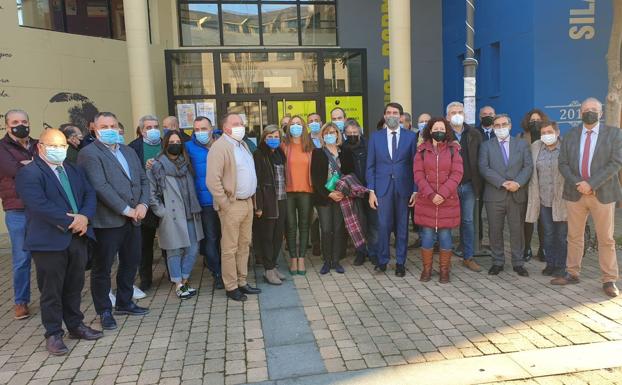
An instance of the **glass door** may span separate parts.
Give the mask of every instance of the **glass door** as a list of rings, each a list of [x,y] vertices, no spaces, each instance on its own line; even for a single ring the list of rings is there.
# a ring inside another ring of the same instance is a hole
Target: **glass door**
[[[312,113],[318,113],[317,107],[319,106],[316,100],[310,98],[290,97],[285,96],[281,97],[274,96],[273,99],[276,103],[277,121],[279,124],[284,116],[294,116],[299,115],[306,121],[307,116]]]
[[[235,113],[240,115],[245,123],[248,137],[257,144],[258,141],[265,126],[268,125],[269,120],[268,111],[268,105],[267,101],[261,98],[250,98],[250,97],[243,100],[226,100],[224,105],[226,113]]]

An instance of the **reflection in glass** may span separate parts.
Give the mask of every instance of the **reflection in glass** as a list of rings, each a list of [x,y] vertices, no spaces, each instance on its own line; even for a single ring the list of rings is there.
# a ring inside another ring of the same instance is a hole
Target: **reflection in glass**
[[[336,14],[334,5],[300,5],[302,36],[302,45],[336,45]]]
[[[260,33],[259,28],[258,5],[252,5],[222,4],[222,12],[224,45],[259,45],[259,39]]]
[[[179,9],[180,13],[182,40],[182,45],[187,46],[220,45],[220,38],[218,12],[218,6],[215,4],[180,4]]]
[[[172,86],[174,95],[192,95],[215,94],[214,66],[212,53],[185,53],[175,52],[171,57]]]
[[[295,5],[262,5],[262,23],[263,45],[298,45],[298,21],[297,6]]]
[[[268,123],[268,110],[266,102],[257,100],[259,101],[231,101],[227,103],[227,113],[235,113],[241,115],[246,125],[247,129],[248,137],[255,138],[259,138],[263,129]]]
[[[335,93],[338,92],[363,92],[362,77],[362,54],[353,52],[343,51],[341,52],[325,52],[324,57],[324,84],[327,92]]]
[[[216,126],[216,119],[217,115],[216,104],[216,99],[176,99],[175,102],[174,114],[178,119],[180,126],[189,136],[192,132],[194,119],[199,116],[205,116],[211,121],[214,126]]]
[[[51,30],[64,31],[63,20],[63,12],[60,2],[54,3],[48,0],[17,0],[17,8],[19,25]]]

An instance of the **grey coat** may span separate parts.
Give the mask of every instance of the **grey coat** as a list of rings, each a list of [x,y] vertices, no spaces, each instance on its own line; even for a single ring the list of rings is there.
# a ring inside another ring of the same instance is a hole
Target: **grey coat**
[[[546,145],[540,140],[538,140],[531,145],[533,165],[533,173],[529,185],[528,202],[526,216],[526,222],[530,223],[534,223],[538,220],[540,212],[540,193],[538,173],[536,165],[538,157],[541,151],[545,150]],[[564,183],[564,179],[557,168],[554,172],[554,179],[553,196],[552,211],[553,221],[558,222],[562,222],[567,221],[567,213],[566,204],[562,197]]]
[[[533,167],[532,156],[529,147],[526,142],[520,139],[512,137],[509,141],[509,153],[508,166],[505,165],[503,154],[500,145],[499,141],[495,138],[482,143],[480,149],[479,160],[480,174],[485,179],[484,202],[493,201],[495,202],[504,201],[509,193],[516,203],[525,203],[527,199],[527,187],[532,173]],[[506,181],[513,181],[518,183],[521,187],[515,192],[510,192],[501,185]]]
[[[114,228],[123,226],[128,219],[123,213],[126,207],[134,208],[139,204],[148,205],[149,195],[149,184],[142,166],[142,161],[138,159],[135,151],[124,145],[119,145],[119,149],[127,162],[130,176],[126,174],[118,160],[108,148],[100,140],[96,140],[91,144],[79,151],[77,164],[83,168],[89,181],[97,193],[97,204],[96,213],[92,220],[94,228]],[[140,226],[140,222],[131,222],[136,226]]]
[[[166,176],[165,181],[166,185],[162,187],[158,188],[156,179],[151,170],[147,170],[147,175],[150,187],[150,196],[149,205],[155,215],[161,219],[157,230],[160,247],[165,250],[174,250],[189,247],[190,243],[185,207],[180,189],[176,178],[172,176]],[[193,214],[193,219],[196,235],[196,241],[204,239],[201,217],[200,213]],[[189,187],[190,199],[197,200],[194,184],[190,183]],[[157,167],[155,163],[153,167]],[[198,200],[196,204],[198,207]]]
[[[590,177],[588,181],[600,203],[606,204],[622,200],[622,191],[618,174],[622,166],[622,129],[600,124],[595,150],[590,167]],[[583,127],[582,125],[567,132],[563,141],[559,157],[559,169],[565,180],[563,195],[564,200],[576,202],[580,199],[582,194],[577,191],[576,184],[584,180],[580,174],[580,141]]]

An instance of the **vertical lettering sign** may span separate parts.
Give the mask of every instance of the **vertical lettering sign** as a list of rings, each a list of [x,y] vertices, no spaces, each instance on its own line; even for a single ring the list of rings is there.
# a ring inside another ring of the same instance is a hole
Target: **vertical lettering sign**
[[[382,30],[381,34],[382,44],[382,53],[381,51],[383,57],[389,57],[389,27],[388,4],[388,0],[383,0],[381,6],[381,22]],[[383,77],[384,85],[383,89],[384,93],[384,104],[391,102],[390,91],[390,70],[388,66],[383,69]]]

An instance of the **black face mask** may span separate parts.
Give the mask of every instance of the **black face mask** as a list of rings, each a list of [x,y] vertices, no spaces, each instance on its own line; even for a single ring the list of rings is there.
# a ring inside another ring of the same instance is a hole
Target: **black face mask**
[[[485,116],[481,118],[481,120],[482,126],[487,127],[493,126],[494,118],[493,116]]]
[[[595,124],[599,119],[599,115],[597,112],[591,111],[587,111],[582,114],[582,119],[583,123],[591,125],[591,124]]]
[[[446,133],[441,131],[434,131],[436,132],[432,132],[431,135],[434,140],[438,142],[440,142],[444,141],[446,137]]]
[[[30,132],[29,127],[22,124],[11,128],[11,133],[17,137],[18,138],[22,139],[28,137]]]
[[[359,139],[360,139],[358,135],[348,135],[347,137],[346,135],[347,141],[347,143],[352,145],[356,145],[359,143]]]
[[[528,129],[531,134],[534,135],[538,133],[541,127],[542,123],[541,121],[530,121],[528,124]]]
[[[167,152],[172,155],[176,156],[182,153],[182,144],[177,143],[173,143],[168,145]]]

